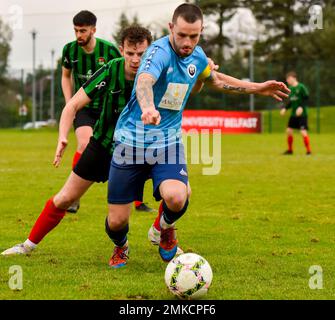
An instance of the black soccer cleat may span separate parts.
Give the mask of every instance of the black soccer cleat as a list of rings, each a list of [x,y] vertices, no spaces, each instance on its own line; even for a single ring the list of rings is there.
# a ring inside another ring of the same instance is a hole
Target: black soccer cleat
[[[283,154],[284,155],[292,155],[293,153],[294,152],[290,150],[286,150]]]
[[[312,154],[311,151],[307,151],[306,154],[307,155],[311,155]]]
[[[77,213],[77,211],[78,211],[80,207],[80,202],[78,201],[80,200],[76,201],[73,203],[72,204],[66,211],[70,213]]]
[[[149,207],[144,203],[142,202],[141,204],[135,207],[136,211],[147,212],[154,212],[157,210],[153,210],[155,209]]]

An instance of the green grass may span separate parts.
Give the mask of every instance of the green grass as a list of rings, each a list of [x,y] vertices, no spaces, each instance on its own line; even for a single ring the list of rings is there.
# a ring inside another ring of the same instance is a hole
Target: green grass
[[[188,212],[178,224],[178,235],[182,249],[203,255],[212,265],[214,276],[208,299],[333,299],[335,295],[335,222],[334,209],[335,153],[334,134],[310,135],[314,155],[306,157],[300,135],[296,135],[294,156],[281,156],[286,147],[284,134],[260,135],[222,135],[222,168],[220,174],[212,176],[202,176],[203,165],[189,165],[189,172],[193,192]],[[113,246],[104,231],[104,222],[106,214],[106,184],[95,184],[82,199],[80,211],[75,215],[68,214],[58,227],[45,238],[30,257],[0,257],[0,299],[175,299],[165,287],[164,280],[165,263],[161,261],[156,247],[151,246],[147,239],[147,231],[156,215],[132,212],[129,239],[131,248],[129,264],[126,268],[119,270],[110,270],[107,263]],[[51,167],[58,134],[54,131],[27,132],[3,129],[0,133],[0,170],[1,174],[0,205],[0,251],[26,239],[33,224],[48,198],[59,190],[68,175],[74,148],[74,135],[70,136],[70,144],[60,169]],[[23,270],[23,291],[13,291],[8,288],[9,268],[13,265],[20,265]],[[308,270],[311,265],[321,265],[323,272],[323,290],[311,290],[308,285],[310,276]],[[145,200],[152,206],[157,206],[153,200],[151,183],[146,183]]]

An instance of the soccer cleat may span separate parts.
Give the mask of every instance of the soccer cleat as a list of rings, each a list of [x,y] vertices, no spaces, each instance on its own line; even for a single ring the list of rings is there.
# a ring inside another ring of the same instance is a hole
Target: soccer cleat
[[[161,237],[159,247],[159,253],[162,259],[167,262],[171,261],[175,256],[177,253],[178,245],[177,247],[178,241],[176,238],[176,234],[174,226],[165,229],[161,229]]]
[[[311,155],[312,154],[311,151],[307,151],[306,154],[307,155]]]
[[[136,211],[149,212],[156,212],[156,210],[147,206],[146,204],[142,202],[140,205],[136,206],[135,207]]]
[[[150,242],[154,245],[159,245],[160,241],[161,232],[160,231],[156,229],[154,225],[152,225],[149,230],[148,233],[148,238]],[[179,255],[185,252],[178,246],[177,249],[176,255]]]
[[[114,249],[114,251],[112,257],[110,258],[109,265],[112,268],[117,269],[115,268],[120,268],[126,265],[127,263],[129,250],[128,245],[128,240],[125,245],[122,247],[115,246]]]
[[[73,202],[71,206],[66,210],[67,212],[75,214],[73,213],[75,213],[79,210],[80,206],[80,204],[79,200],[74,202]]]
[[[24,244],[25,243],[20,243],[22,244],[18,244],[2,252],[1,255],[5,256],[18,255],[29,255],[34,249],[34,248]]]
[[[292,150],[288,150],[284,152],[283,155],[292,155],[293,153],[293,151]]]

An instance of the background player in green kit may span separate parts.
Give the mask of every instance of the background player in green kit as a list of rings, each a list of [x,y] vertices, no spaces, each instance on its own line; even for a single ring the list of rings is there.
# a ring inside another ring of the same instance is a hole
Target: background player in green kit
[[[73,22],[76,38],[76,40],[65,45],[63,49],[62,62],[62,88],[66,104],[72,97],[73,93],[78,91],[82,87],[86,81],[90,79],[94,73],[112,59],[117,58],[121,56],[117,47],[113,44],[104,40],[95,37],[97,17],[91,12],[87,11],[82,11],[73,17]],[[77,141],[77,149],[72,162],[72,168],[74,168],[86,147],[93,132],[94,125],[99,118],[103,103],[103,97],[98,96],[94,98],[83,108],[76,114],[73,123]],[[79,209],[79,200],[76,200],[66,211],[74,213]],[[136,207],[145,211],[153,211],[143,203],[137,201]]]
[[[291,114],[288,125],[287,130],[287,136],[288,150],[283,154],[293,154],[293,129],[299,129],[303,137],[303,139],[306,149],[306,154],[309,155],[311,154],[311,150],[309,137],[307,132],[308,128],[308,121],[307,106],[309,95],[308,90],[305,85],[298,81],[297,76],[295,72],[289,72],[286,76],[286,80],[290,90],[289,98],[288,102],[281,110],[281,115],[285,114],[287,109],[291,109]]]
[[[120,48],[123,58],[118,58],[110,61],[97,71],[79,90],[69,101],[64,108],[61,117],[59,131],[59,138],[53,165],[58,166],[68,142],[67,138],[74,118],[78,112],[95,99],[100,98],[102,110],[100,117],[95,126],[94,131],[86,148],[62,189],[54,196],[49,199],[33,227],[27,240],[23,243],[17,245],[4,251],[1,255],[29,254],[44,237],[48,233],[55,228],[65,215],[66,210],[73,201],[80,198],[94,182],[103,182],[108,180],[109,170],[111,159],[114,128],[119,114],[124,108],[130,97],[134,81],[142,55],[153,39],[147,29],[140,27],[129,27],[123,31]]]

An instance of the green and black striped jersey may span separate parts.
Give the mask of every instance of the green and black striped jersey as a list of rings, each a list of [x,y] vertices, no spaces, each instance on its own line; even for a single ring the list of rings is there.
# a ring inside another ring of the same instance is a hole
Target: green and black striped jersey
[[[307,117],[307,104],[309,96],[309,92],[306,86],[303,84],[299,82],[295,87],[291,86],[288,87],[291,91],[289,95],[289,101],[286,107],[286,109],[292,108],[291,116],[295,117],[296,116],[296,112],[299,107],[303,107],[303,111],[302,116]]]
[[[112,154],[114,129],[119,116],[121,112],[129,101],[133,87],[135,81],[129,81],[125,79],[124,58],[122,57],[110,61],[96,72],[83,86],[83,88],[88,97],[93,100],[98,98],[102,100],[102,110],[99,118],[94,127],[93,135],[95,139]]]
[[[83,49],[76,41],[71,42],[65,45],[63,49],[62,60],[62,66],[67,69],[71,69],[73,75],[75,92],[77,92],[90,77],[99,69],[109,61],[121,56],[119,51],[115,45],[104,40],[96,38],[96,45],[93,52],[88,54]],[[95,110],[101,111],[101,99],[98,98],[91,101],[91,102],[87,107],[91,108]]]

